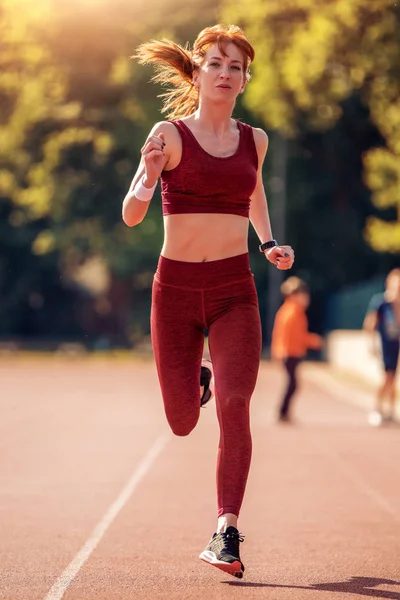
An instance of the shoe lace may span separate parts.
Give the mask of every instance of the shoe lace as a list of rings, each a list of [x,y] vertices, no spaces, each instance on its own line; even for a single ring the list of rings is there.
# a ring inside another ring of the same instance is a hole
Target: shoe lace
[[[224,550],[234,555],[238,555],[239,547],[239,543],[244,541],[245,536],[238,532],[225,532],[221,534],[221,539],[223,543]]]

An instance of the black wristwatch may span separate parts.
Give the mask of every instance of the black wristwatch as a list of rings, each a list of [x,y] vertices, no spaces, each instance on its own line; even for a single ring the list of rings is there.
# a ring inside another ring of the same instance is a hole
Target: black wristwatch
[[[259,245],[259,249],[260,253],[263,253],[268,249],[279,245],[277,241],[274,239],[273,238],[272,240],[265,242]]]

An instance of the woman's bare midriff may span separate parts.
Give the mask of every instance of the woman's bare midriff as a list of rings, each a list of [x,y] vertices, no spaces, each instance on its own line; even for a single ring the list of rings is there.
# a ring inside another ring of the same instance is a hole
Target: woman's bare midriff
[[[165,238],[161,254],[166,258],[188,262],[203,262],[223,259],[242,254],[248,252],[248,228],[249,220],[244,217],[228,214],[178,214],[164,217]]]

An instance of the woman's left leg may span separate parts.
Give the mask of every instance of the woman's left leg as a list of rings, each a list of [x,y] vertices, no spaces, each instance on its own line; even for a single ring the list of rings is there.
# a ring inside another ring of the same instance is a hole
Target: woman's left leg
[[[253,278],[225,289],[214,289],[212,293],[213,301],[209,303],[214,308],[211,312],[215,317],[209,325],[209,345],[215,378],[215,393],[220,432],[217,465],[218,520],[217,529],[206,548],[200,555],[201,559],[238,578],[243,578],[244,566],[240,556],[239,544],[243,539],[237,528],[237,522],[246,486],[252,453],[249,406],[256,382],[260,363],[261,345],[261,330],[258,303]]]
[[[221,289],[214,290],[213,304],[217,311],[217,318],[209,325],[209,347],[214,371],[217,412],[220,428],[220,439],[218,451],[217,468],[218,528],[222,531],[229,525],[235,526],[240,510],[244,494],[251,461],[252,445],[250,426],[250,400],[256,384],[259,369],[261,350],[261,327],[257,296],[252,277],[247,282],[236,284],[225,290]],[[222,302],[218,302],[218,292],[222,297]]]

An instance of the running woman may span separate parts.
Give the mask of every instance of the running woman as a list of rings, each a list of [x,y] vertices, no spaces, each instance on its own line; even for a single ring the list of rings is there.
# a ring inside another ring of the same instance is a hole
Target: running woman
[[[143,146],[140,164],[123,203],[123,219],[128,226],[138,225],[145,216],[159,178],[161,178],[165,238],[153,283],[151,321],[152,343],[167,420],[174,434],[185,437],[193,430],[199,418],[201,401],[205,396],[204,373],[201,369],[204,335],[208,331],[220,435],[217,462],[217,527],[207,547],[200,555],[201,559],[238,578],[243,576],[244,568],[239,551],[239,543],[244,540],[238,530],[238,520],[250,466],[252,447],[249,413],[249,404],[257,379],[261,350],[261,330],[257,295],[250,267],[248,249],[248,228],[250,220],[260,240],[260,250],[273,265],[282,270],[290,269],[294,260],[293,250],[288,246],[281,246],[273,239],[262,177],[262,167],[268,144],[267,133],[232,118],[236,99],[244,90],[249,79],[249,66],[254,58],[254,50],[240,27],[219,25],[204,29],[198,36],[191,51],[169,40],[145,42],[137,50],[135,56],[141,64],[153,64],[156,69],[155,80],[170,88],[163,94],[164,109],[171,120],[156,123]],[[199,375],[203,377],[199,393]]]

